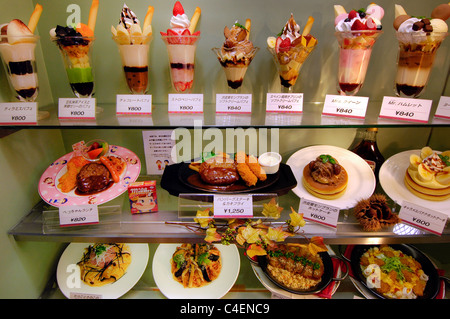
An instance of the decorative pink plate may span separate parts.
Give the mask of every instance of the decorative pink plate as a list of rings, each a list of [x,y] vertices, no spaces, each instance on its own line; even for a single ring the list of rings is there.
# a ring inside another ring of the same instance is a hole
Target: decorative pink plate
[[[38,187],[39,193],[42,199],[49,204],[56,207],[65,206],[93,204],[99,205],[107,202],[117,197],[127,190],[129,183],[135,182],[140,173],[141,167],[141,163],[136,154],[129,150],[120,146],[110,145],[110,155],[120,157],[126,164],[126,168],[120,177],[120,181],[107,189],[96,194],[84,195],[77,195],[74,190],[64,193],[58,189],[58,179],[68,171],[66,165],[72,157],[74,153],[72,152],[65,155],[54,162],[46,169],[40,179]]]

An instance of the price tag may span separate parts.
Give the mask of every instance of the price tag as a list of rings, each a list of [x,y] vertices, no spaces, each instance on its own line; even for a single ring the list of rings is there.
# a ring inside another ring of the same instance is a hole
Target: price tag
[[[434,116],[447,119],[450,119],[450,97],[445,96],[441,96],[440,100],[439,101],[437,109]]]
[[[63,206],[59,208],[59,214],[60,226],[73,226],[91,224],[95,224],[99,222],[98,205],[77,205],[75,206]]]
[[[203,113],[203,94],[169,94],[168,103],[168,113]]]
[[[325,204],[302,198],[300,203],[299,212],[302,212],[305,219],[319,223],[330,227],[337,228],[337,225],[340,209],[337,207]]]
[[[75,292],[71,291],[69,295],[69,298],[72,299],[103,299],[103,296],[99,294],[93,294],[87,293]]]
[[[252,94],[216,94],[216,113],[242,113],[247,114],[251,113],[252,109]]]
[[[133,114],[152,115],[152,95],[116,95],[116,114]]]
[[[295,113],[299,113],[303,112],[303,93],[293,93],[289,94],[277,93],[267,93],[266,100],[266,112],[278,112]]]
[[[11,102],[9,103],[0,103],[0,124],[37,124],[37,111],[38,107],[36,102]]]
[[[96,98],[59,98],[58,103],[58,115],[59,119],[95,119]]]
[[[439,235],[441,235],[445,226],[448,217],[446,214],[442,213],[408,202],[403,202],[399,213],[399,217],[402,221],[407,223],[413,226],[430,232]]]
[[[339,116],[355,118],[365,118],[365,116],[369,99],[368,97],[351,96],[331,95],[326,95],[324,106],[322,113],[324,115]]]
[[[222,195],[214,194],[214,218],[249,218],[253,217],[253,202],[252,195]]]
[[[427,123],[429,116],[432,104],[432,100],[416,99],[408,98],[392,97],[388,97],[384,96],[379,117],[382,118],[395,119],[408,121],[419,122]]]

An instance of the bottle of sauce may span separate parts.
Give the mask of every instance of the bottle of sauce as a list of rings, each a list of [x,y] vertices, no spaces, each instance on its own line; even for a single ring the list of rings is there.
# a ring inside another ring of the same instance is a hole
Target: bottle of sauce
[[[351,151],[357,154],[367,162],[374,172],[376,177],[378,183],[378,177],[379,171],[381,166],[385,160],[378,148],[376,138],[378,132],[378,128],[367,128],[364,133],[362,139]]]

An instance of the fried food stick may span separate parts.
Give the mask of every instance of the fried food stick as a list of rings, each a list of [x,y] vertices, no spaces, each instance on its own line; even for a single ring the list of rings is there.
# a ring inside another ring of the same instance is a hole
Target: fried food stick
[[[238,151],[240,152],[237,152],[235,160],[236,160],[236,167],[240,177],[243,179],[247,186],[255,186],[258,181],[258,179],[256,175],[255,175],[247,164],[246,157],[248,156],[242,151]]]
[[[195,29],[201,14],[201,9],[198,7],[196,7],[195,11],[191,19],[190,24],[189,30],[191,34],[194,33]]]
[[[36,4],[35,8],[31,15],[29,21],[27,26],[33,34],[36,28],[42,12],[43,10],[43,9],[42,5],[38,4]]]
[[[90,9],[88,23],[88,27],[94,32],[95,27],[96,23],[97,16],[99,3],[99,0],[92,0],[91,8]]]
[[[259,180],[264,181],[267,179],[267,176],[264,170],[260,165],[258,162],[258,160],[252,155],[248,155],[250,156],[247,156],[246,162],[250,169],[255,175]]]

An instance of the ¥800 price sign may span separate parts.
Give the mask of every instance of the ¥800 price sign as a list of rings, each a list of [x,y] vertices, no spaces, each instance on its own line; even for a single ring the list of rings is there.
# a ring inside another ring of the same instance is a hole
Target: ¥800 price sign
[[[223,195],[216,194],[214,197],[214,218],[249,218],[253,217],[253,200],[252,195]]]

